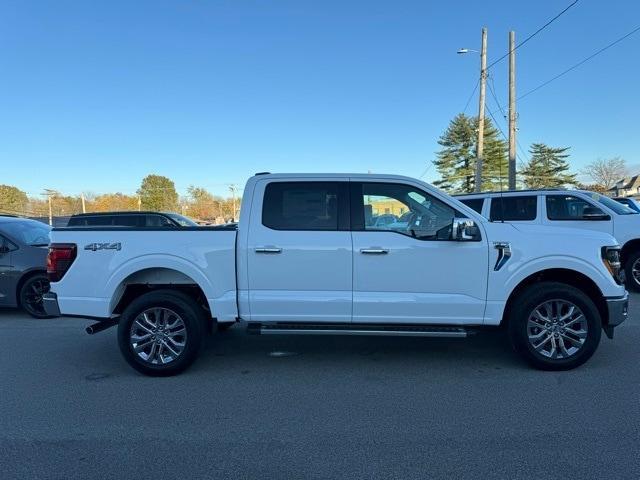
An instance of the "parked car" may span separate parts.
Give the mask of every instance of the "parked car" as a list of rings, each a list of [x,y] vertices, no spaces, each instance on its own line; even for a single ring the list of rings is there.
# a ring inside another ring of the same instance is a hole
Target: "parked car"
[[[260,174],[247,181],[238,227],[185,229],[140,229],[124,227],[54,228],[48,270],[53,286],[45,298],[46,312],[103,319],[88,328],[90,334],[118,324],[118,342],[123,356],[132,367],[147,375],[170,375],[182,371],[196,359],[205,332],[241,319],[251,334],[338,334],[463,337],[481,328],[507,327],[513,347],[534,367],[553,370],[574,368],[590,358],[599,344],[602,329],[611,339],[614,328],[627,317],[628,295],[620,279],[619,246],[610,234],[582,229],[552,228],[541,225],[491,222],[457,200],[420,181],[393,175],[285,174]],[[369,197],[401,203],[412,214],[405,228],[389,230],[366,224]]]
[[[185,216],[171,212],[140,212],[125,211],[121,212],[102,212],[78,214],[71,217],[67,225],[69,227],[115,226],[146,228],[169,227],[198,227],[197,223]]]
[[[625,274],[627,288],[640,292],[640,214],[609,197],[590,191],[550,189],[548,190],[527,190],[504,192],[488,192],[477,194],[459,195],[457,199],[493,222],[504,220],[516,224],[533,224],[549,226],[559,226],[572,229],[585,229],[605,232],[613,235],[622,246],[621,260]]]
[[[49,283],[46,273],[46,264],[49,239],[50,227],[43,223],[33,220],[9,216],[0,215],[0,307],[21,307],[34,318],[43,318],[47,316],[43,308],[42,297],[49,289]]]
[[[626,206],[639,213],[640,213],[640,202],[639,202],[633,198],[627,197],[615,197],[612,199]]]

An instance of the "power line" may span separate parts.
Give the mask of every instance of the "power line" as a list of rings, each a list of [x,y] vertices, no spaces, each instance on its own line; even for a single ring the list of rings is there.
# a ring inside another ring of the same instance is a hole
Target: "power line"
[[[479,77],[467,101],[463,110],[463,114],[466,114],[467,109],[477,90],[480,82],[480,81]]]
[[[492,96],[496,104],[503,115],[505,118],[507,115],[504,109],[501,105],[499,101],[495,92],[495,87],[494,83],[493,76],[489,76],[490,81],[489,84],[489,89]]]
[[[592,54],[560,73],[520,96],[516,100],[520,100],[528,96],[561,77],[575,69],[622,41],[640,30],[640,25],[630,32],[619,38]]]
[[[514,51],[521,47],[551,24],[576,4],[577,4],[579,0],[575,0],[563,10],[537,30],[515,46],[512,50]],[[490,64],[487,68],[487,70],[494,66],[509,55],[512,51],[509,51]]]

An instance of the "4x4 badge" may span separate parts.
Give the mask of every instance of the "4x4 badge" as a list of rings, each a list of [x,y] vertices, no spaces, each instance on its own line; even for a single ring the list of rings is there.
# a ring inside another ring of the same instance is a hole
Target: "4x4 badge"
[[[84,250],[94,251],[101,250],[114,250],[121,251],[121,242],[110,243],[112,242],[107,242],[105,243],[92,243],[85,245]]]

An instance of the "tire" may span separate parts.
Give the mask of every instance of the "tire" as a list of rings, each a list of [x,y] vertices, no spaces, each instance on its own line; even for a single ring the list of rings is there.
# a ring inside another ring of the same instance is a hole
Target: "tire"
[[[636,251],[629,254],[625,261],[624,268],[625,270],[626,282],[625,282],[628,289],[636,292],[640,292],[640,277],[636,278],[633,274],[634,266],[637,262],[636,269],[638,271],[640,271],[640,251]]]
[[[585,293],[578,289],[566,284],[555,282],[542,282],[529,287],[514,300],[514,306],[508,317],[509,336],[513,347],[531,366],[543,370],[567,370],[575,368],[586,362],[593,354],[597,348],[601,337],[602,322],[599,312],[595,305]],[[546,323],[542,318],[550,319]],[[567,317],[568,312],[572,312],[571,316]]]
[[[47,275],[43,273],[38,273],[27,278],[20,288],[19,297],[19,305],[24,311],[33,317],[39,319],[52,318],[48,315],[47,315],[44,309],[42,298],[43,294],[48,292],[50,287]]]
[[[118,343],[122,354],[129,365],[141,373],[150,376],[171,376],[182,372],[196,360],[202,343],[205,321],[204,311],[192,298],[180,292],[169,290],[159,290],[144,294],[132,302],[123,312],[118,324]]]

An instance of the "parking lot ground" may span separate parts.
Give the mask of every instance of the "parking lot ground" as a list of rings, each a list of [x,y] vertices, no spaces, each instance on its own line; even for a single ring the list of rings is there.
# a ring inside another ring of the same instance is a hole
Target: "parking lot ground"
[[[617,330],[614,341],[604,338],[594,357],[577,371],[543,372],[530,369],[510,350],[503,335],[484,334],[465,340],[354,337],[248,336],[237,327],[208,340],[200,360],[180,377],[145,378],[128,367],[117,349],[115,328],[91,337],[82,330],[89,322],[76,319],[34,320],[16,311],[0,311],[0,479],[244,478],[249,479],[417,478],[530,479],[640,478],[640,295],[632,296],[630,319]]]

